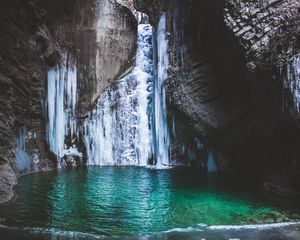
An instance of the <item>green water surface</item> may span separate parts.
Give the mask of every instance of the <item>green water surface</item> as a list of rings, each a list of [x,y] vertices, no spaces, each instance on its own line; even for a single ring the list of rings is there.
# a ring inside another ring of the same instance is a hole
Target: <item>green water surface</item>
[[[201,173],[185,169],[156,170],[141,168],[93,167],[89,167],[85,169],[73,170],[26,175],[21,178],[17,189],[17,197],[9,203],[0,207],[1,225],[15,227],[50,228],[110,236],[128,236],[148,234],[166,231],[176,228],[183,228],[220,225],[241,225],[297,221],[299,216],[256,197],[248,188],[234,180],[213,176],[201,176]]]

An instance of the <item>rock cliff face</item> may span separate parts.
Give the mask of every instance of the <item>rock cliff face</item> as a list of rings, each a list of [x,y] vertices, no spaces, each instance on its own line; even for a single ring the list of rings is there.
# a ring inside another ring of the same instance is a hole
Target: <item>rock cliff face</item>
[[[299,1],[291,0],[274,0],[248,1],[230,0],[225,2],[224,15],[224,20],[230,31],[234,33],[239,42],[246,51],[246,57],[250,70],[256,66],[266,68],[270,68],[284,64],[298,52],[299,42],[299,26],[300,18],[299,11],[300,5]]]
[[[0,99],[0,112],[1,116],[0,125],[0,150],[1,154],[0,159],[0,202],[10,199],[13,195],[12,188],[17,182],[15,172],[13,172],[12,167],[16,170],[14,162],[16,145],[16,136],[19,135],[19,127],[28,126],[28,130],[35,133],[36,138],[30,140],[32,145],[37,149],[36,154],[41,156],[40,166],[36,170],[45,170],[48,164],[45,159],[45,143],[43,139],[43,121],[42,123],[43,110],[41,102],[43,98],[47,72],[47,64],[57,60],[59,55],[58,49],[48,29],[45,24],[45,15],[46,13],[36,1],[13,1],[1,1],[1,22],[0,27],[1,31],[0,46]]]
[[[286,107],[283,99],[291,99],[290,93],[283,91],[283,84],[279,73],[280,65],[285,64],[287,60],[299,52],[299,1],[236,1],[232,0],[222,1],[207,0],[199,1],[158,1],[135,0],[135,5],[139,10],[144,11],[150,15],[152,23],[156,26],[160,11],[167,11],[168,23],[170,58],[169,78],[166,84],[168,93],[169,109],[185,116],[187,121],[194,126],[208,150],[214,153],[220,171],[239,176],[245,177],[265,189],[285,194],[290,193],[299,193],[300,185],[297,177],[300,173],[299,126],[293,106]]]
[[[130,11],[113,0],[96,0],[92,1],[80,1],[74,4],[74,8],[71,10],[72,15],[63,19],[62,21],[53,26],[53,33],[58,35],[59,44],[65,51],[71,48],[77,60],[78,91],[80,95],[78,101],[79,116],[84,116],[93,106],[100,93],[113,82],[119,78],[127,69],[131,67],[136,48],[136,37],[137,23],[135,18]]]
[[[79,120],[91,108],[102,90],[121,75],[123,71],[130,67],[135,51],[136,27],[136,20],[130,11],[112,0],[73,1],[69,0],[57,1],[35,0],[29,1],[14,0],[0,2],[0,28],[1,32],[0,43],[0,169],[0,203],[11,199],[13,195],[13,187],[17,182],[17,175],[31,171],[41,171],[52,169],[55,165],[54,157],[49,151],[46,141],[46,104],[47,74],[48,68],[54,66],[59,63],[61,58],[66,52],[70,52],[77,62],[80,92],[80,103],[78,115]]]

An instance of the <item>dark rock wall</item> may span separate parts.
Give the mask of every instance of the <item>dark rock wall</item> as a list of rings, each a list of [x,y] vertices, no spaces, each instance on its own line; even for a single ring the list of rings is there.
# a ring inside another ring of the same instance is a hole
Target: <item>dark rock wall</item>
[[[300,34],[299,24],[300,20],[300,2],[296,0],[272,0],[250,1],[231,0],[225,2],[224,15],[224,21],[237,38],[240,43],[246,51],[246,57],[248,61],[248,65],[250,69],[256,66],[267,68],[271,68],[275,65],[282,65],[294,55],[298,53]]]
[[[298,178],[300,171],[300,154],[299,142],[300,130],[296,114],[291,115],[292,109],[285,109],[283,99],[289,95],[283,91],[279,73],[279,65],[298,52],[297,40],[299,36],[298,30],[299,22],[299,1],[269,1],[269,3],[256,1],[219,1],[215,0],[173,1],[150,1],[136,0],[135,4],[139,9],[147,12],[151,17],[153,22],[157,22],[160,11],[165,10],[168,16],[168,24],[170,55],[169,79],[166,83],[170,110],[175,109],[185,115],[190,127],[194,125],[205,146],[214,152],[220,171],[247,178],[264,189],[282,193],[299,193],[300,185]],[[183,130],[186,125],[182,124]]]
[[[1,1],[0,5],[0,31],[1,31],[0,44],[0,132],[0,202],[10,199],[13,195],[12,188],[16,183],[16,174],[12,171],[11,167],[15,167],[14,163],[16,144],[16,138],[19,128],[26,125],[28,131],[37,133],[36,138],[31,140],[31,144],[41,151],[37,153],[41,155],[40,165],[38,170],[44,170],[47,166],[44,154],[45,142],[43,138],[38,136],[44,135],[43,130],[43,108],[41,104],[45,90],[45,86],[47,73],[47,62],[51,59],[57,60],[58,50],[46,25],[45,18],[46,13],[37,1],[21,1],[13,0],[11,1]]]
[[[67,52],[72,53],[77,62],[80,93],[79,120],[92,106],[103,89],[116,79],[130,66],[135,53],[136,21],[131,12],[112,0],[93,0],[89,1],[81,0],[32,0],[28,1],[18,0],[0,1],[0,121],[0,203],[11,199],[13,195],[13,187],[17,182],[17,175],[30,171],[42,171],[54,168],[56,159],[48,150],[46,139],[46,116],[45,101],[47,94],[47,68],[57,65],[60,60],[61,56]],[[20,133],[20,128],[26,129],[25,136],[26,153],[30,158],[29,166],[21,172],[16,165],[16,141]]]

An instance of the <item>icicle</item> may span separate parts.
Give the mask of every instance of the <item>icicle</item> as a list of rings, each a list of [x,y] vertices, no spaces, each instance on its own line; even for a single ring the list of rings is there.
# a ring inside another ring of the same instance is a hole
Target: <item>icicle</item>
[[[26,131],[25,127],[21,128],[20,127],[19,132],[17,137],[16,146],[16,157],[15,164],[16,168],[19,173],[27,172],[31,171],[31,158],[26,151],[25,142]]]
[[[66,56],[64,56],[61,64],[53,68],[49,69],[48,74],[48,111],[48,139],[50,150],[58,156],[58,167],[61,167],[60,160],[64,155],[75,151],[71,151],[72,145],[68,147],[65,143],[65,140],[68,135],[71,137],[70,142],[72,144],[77,134],[76,114],[77,92],[77,75],[76,64],[69,64]]]
[[[217,172],[218,170],[215,160],[214,156],[212,152],[210,152],[208,153],[207,166],[207,171],[210,173]]]
[[[63,100],[64,96],[63,92],[64,88],[64,70],[58,67],[54,67],[48,71],[48,117],[49,121],[48,128],[48,133],[49,137],[48,137],[50,149],[53,152],[59,157],[61,157],[64,145],[64,111]]]
[[[76,133],[77,129],[76,114],[77,93],[77,75],[76,66],[72,65],[70,65],[67,70],[67,79],[65,91],[65,95],[67,100],[67,108],[65,112],[66,114],[67,124],[65,127],[65,133],[67,134],[69,129],[72,138]]]
[[[168,57],[168,44],[166,28],[166,15],[164,12],[160,17],[157,30],[157,49],[158,55],[157,72],[158,70],[157,79],[155,82],[155,87],[154,91],[155,101],[155,136],[156,136],[155,143],[157,167],[160,168],[169,165],[169,136],[167,124],[166,102],[165,83],[168,77]]]
[[[296,109],[297,112],[300,112],[300,55],[297,55],[288,63],[286,67],[286,71],[281,70],[281,74],[283,78],[283,86],[284,88],[289,90],[293,97],[293,99]]]

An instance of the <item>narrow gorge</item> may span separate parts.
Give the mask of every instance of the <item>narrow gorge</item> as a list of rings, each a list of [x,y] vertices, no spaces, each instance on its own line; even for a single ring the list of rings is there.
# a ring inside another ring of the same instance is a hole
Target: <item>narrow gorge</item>
[[[7,239],[145,239],[255,239],[272,239],[295,240],[300,238],[300,64],[300,2],[296,0],[110,0],[12,0],[0,2],[0,238]]]

